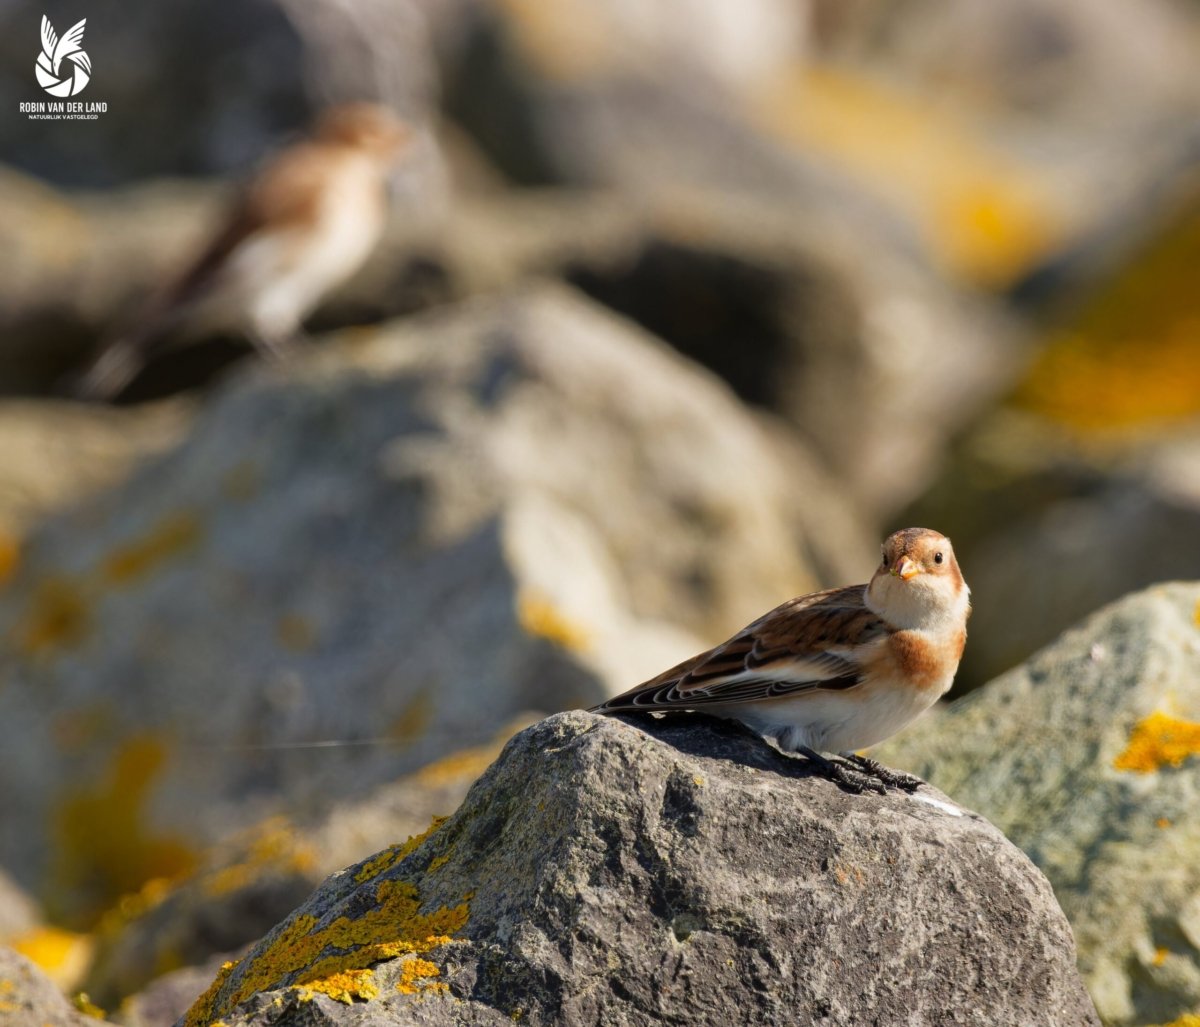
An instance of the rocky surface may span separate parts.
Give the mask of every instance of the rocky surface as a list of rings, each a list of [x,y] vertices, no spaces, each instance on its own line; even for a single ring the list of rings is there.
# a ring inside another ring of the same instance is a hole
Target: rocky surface
[[[33,963],[9,948],[0,944],[0,1022],[7,1027],[96,1027],[97,1019],[78,1011],[49,979],[42,974]]]
[[[1200,680],[1200,583],[1158,585],[1103,609],[1016,669],[956,703],[936,719],[919,722],[876,752],[885,761],[912,770],[989,817],[1045,871],[1076,933],[1081,971],[1103,1019],[1110,1024],[1166,1023],[1200,1007]]]
[[[0,774],[4,809],[27,825],[0,840],[0,857],[18,878],[52,900],[52,914],[75,919],[153,877],[175,876],[195,864],[197,846],[259,820],[287,799],[289,811],[354,793],[490,735],[516,711],[586,705],[697,650],[698,637],[721,638],[780,600],[819,585],[807,558],[836,489],[797,448],[785,453],[722,385],[637,329],[571,293],[529,289],[342,340],[303,360],[241,378],[206,406],[183,445],[80,510],[50,519],[28,538],[0,606],[0,731],[6,755]],[[384,739],[387,744],[292,749],[291,742]],[[863,563],[873,562],[873,542],[861,546]]]
[[[500,1024],[811,1023],[943,1024],[949,1009],[986,1024],[1086,1025],[1098,1023],[1075,970],[1071,933],[1044,878],[990,825],[933,792],[851,795],[739,727],[702,717],[635,724],[573,711],[549,718],[515,738],[449,822],[335,876],[215,982],[182,1023],[239,1025],[293,1022]]]
[[[425,829],[433,818],[449,815],[512,735],[530,724],[528,716],[509,723],[489,743],[453,753],[415,772],[380,786],[364,798],[337,802],[324,812],[294,821],[280,814],[217,843],[204,854],[200,865],[187,879],[169,884],[151,881],[138,895],[125,897],[101,923],[95,935],[95,953],[81,987],[103,1008],[121,1008],[123,1021],[169,1024],[182,1015],[221,965],[219,957],[206,978],[188,992],[196,970],[216,955],[238,952],[267,933],[332,872]]]

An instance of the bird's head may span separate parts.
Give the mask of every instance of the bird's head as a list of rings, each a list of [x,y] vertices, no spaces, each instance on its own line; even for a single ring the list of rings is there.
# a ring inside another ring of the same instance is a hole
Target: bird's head
[[[922,528],[908,528],[891,534],[882,544],[882,559],[868,587],[867,605],[895,627],[936,630],[941,627],[961,626],[970,612],[969,589],[964,580],[949,539],[939,532]]]
[[[326,143],[352,147],[387,161],[393,160],[411,141],[413,131],[389,109],[379,104],[364,102],[355,102],[330,107],[323,112],[316,126],[315,138]]]

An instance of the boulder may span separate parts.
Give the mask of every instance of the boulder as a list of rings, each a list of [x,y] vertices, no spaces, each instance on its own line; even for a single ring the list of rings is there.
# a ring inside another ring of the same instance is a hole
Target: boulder
[[[932,521],[954,539],[964,573],[974,592],[971,634],[955,688],[960,692],[976,688],[1019,663],[1098,607],[1159,581],[1200,576],[1200,421],[1185,421],[1168,430],[1138,432],[1122,439],[1082,436],[1029,412],[1007,410],[991,415],[959,443],[934,489],[903,516],[917,523]]]
[[[137,896],[127,896],[102,920],[95,934],[96,952],[81,987],[104,1008],[121,1007],[123,1017],[129,1020],[127,1006],[136,995],[140,1018],[168,1024],[180,1017],[223,962],[220,958],[198,988],[187,991],[188,973],[220,954],[239,952],[261,937],[308,896],[328,874],[422,830],[436,817],[444,817],[458,807],[470,786],[499,753],[504,742],[531,722],[527,716],[511,722],[486,744],[452,753],[412,773],[380,786],[363,798],[333,802],[327,810],[300,820],[276,815],[212,846],[189,878],[171,883],[150,881]]]
[[[7,873],[0,869],[0,943],[6,942],[35,928],[40,923],[41,915],[36,903]]]
[[[949,707],[940,717],[919,722],[875,752],[886,762],[913,770],[989,817],[1045,871],[1075,931],[1082,975],[1106,1024],[1167,1023],[1200,1006],[1200,583],[1158,585],[1101,610],[1017,668]]]
[[[626,722],[573,711],[552,717],[516,736],[448,822],[333,877],[236,964],[227,966],[180,1024],[191,1027],[220,1019],[230,1027],[273,1022],[470,1024],[853,1023],[901,1025],[960,1023],[1078,1025],[1098,1024],[1076,971],[1070,930],[1043,876],[995,828],[931,790],[854,795],[815,775],[804,758],[785,756],[742,727],[704,717]]]
[[[27,538],[18,567],[0,598],[0,807],[23,828],[0,837],[0,860],[60,918],[79,923],[151,878],[179,876],[195,865],[200,847],[283,808],[292,813],[356,793],[491,735],[518,710],[565,708],[597,701],[722,638],[785,598],[819,585],[806,555],[837,490],[802,451],[783,452],[719,382],[622,320],[559,288],[526,289],[335,340],[314,355],[238,377],[202,410],[185,442],[122,485],[46,522]],[[360,744],[305,748],[325,738]]]
[[[0,553],[0,582],[11,574],[19,557],[19,539],[56,508],[78,503],[89,494],[120,483],[140,461],[169,449],[184,435],[190,419],[190,404],[180,400],[128,409],[104,408],[52,401],[0,400]]]
[[[0,1021],[7,1027],[96,1027],[99,1020],[75,1008],[51,981],[41,973],[33,963],[10,948],[0,945]],[[93,1007],[93,1012],[102,1018],[103,1014]]]

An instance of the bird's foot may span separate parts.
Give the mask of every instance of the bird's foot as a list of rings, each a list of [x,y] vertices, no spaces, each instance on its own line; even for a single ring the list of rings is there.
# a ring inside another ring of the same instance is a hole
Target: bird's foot
[[[855,794],[861,794],[869,789],[880,794],[886,794],[887,784],[877,779],[876,775],[849,766],[845,763],[830,759],[807,747],[801,747],[798,751],[817,769],[820,774],[836,784]]]
[[[921,778],[889,768],[871,758],[853,753],[840,753],[841,758],[872,778],[876,779],[885,786],[900,789],[910,794],[926,783]]]

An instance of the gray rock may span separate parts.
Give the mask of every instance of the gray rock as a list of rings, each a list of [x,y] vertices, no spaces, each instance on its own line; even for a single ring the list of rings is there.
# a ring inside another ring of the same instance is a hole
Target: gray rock
[[[0,944],[0,1021],[7,1027],[95,1027],[99,1021],[78,1011],[34,964],[11,949]]]
[[[1076,934],[1081,971],[1103,1019],[1110,1024],[1166,1023],[1200,1005],[1200,583],[1157,585],[1100,611],[1022,665],[953,705],[939,717],[918,723],[877,750],[881,759],[925,776],[959,800],[982,811],[1031,856],[1049,878]]]
[[[806,557],[813,531],[793,511],[835,489],[814,465],[787,458],[720,383],[633,327],[569,292],[530,289],[338,340],[309,357],[238,379],[202,412],[186,442],[120,487],[46,523],[26,541],[19,568],[0,598],[0,746],[0,807],[24,828],[0,837],[0,858],[25,885],[52,894],[59,915],[77,918],[152,877],[176,876],[195,864],[197,849],[282,807],[294,813],[352,794],[490,735],[516,711],[587,705],[698,650],[699,638],[718,640],[786,597],[818,585]],[[377,743],[312,749],[292,745],[327,738]]]
[[[5,942],[32,929],[41,922],[41,914],[36,903],[7,873],[0,869],[0,942]]]
[[[296,822],[280,814],[211,846],[192,875],[163,889],[151,884],[139,899],[122,901],[119,915],[106,917],[95,934],[95,953],[81,987],[101,1006],[120,1010],[123,1022],[170,1024],[184,1013],[220,966],[220,959],[190,992],[199,966],[210,964],[214,953],[237,953],[260,938],[308,896],[328,874],[427,828],[434,818],[448,816],[514,733],[532,723],[528,716],[509,723],[489,743],[454,753],[376,789],[362,799],[334,801],[327,810]],[[163,968],[187,967],[164,975]]]
[[[1043,876],[993,827],[933,792],[851,795],[738,726],[701,717],[627,722],[573,712],[551,717],[516,737],[450,820],[424,839],[337,874],[218,980],[183,1022],[194,1025],[219,1017],[229,1025],[314,1022],[339,1023],[719,1024],[744,1023],[1079,1025],[1098,1023],[1077,975],[1070,931]],[[367,1004],[339,1005],[330,998],[365,997],[378,992]]]
[[[139,462],[176,444],[185,432],[190,416],[190,405],[180,400],[132,409],[111,409],[48,401],[0,401],[0,544],[11,544],[33,528],[39,520],[58,508],[79,502],[89,494],[122,481]],[[6,562],[0,580],[12,570]]]
[[[973,595],[971,634],[956,688],[969,691],[1012,667],[1101,605],[1162,580],[1200,577],[1200,430],[1194,423],[1117,445],[1087,441],[1036,416],[1007,411],[990,416],[961,443],[933,491],[906,515],[918,522],[932,518],[953,539]]]

